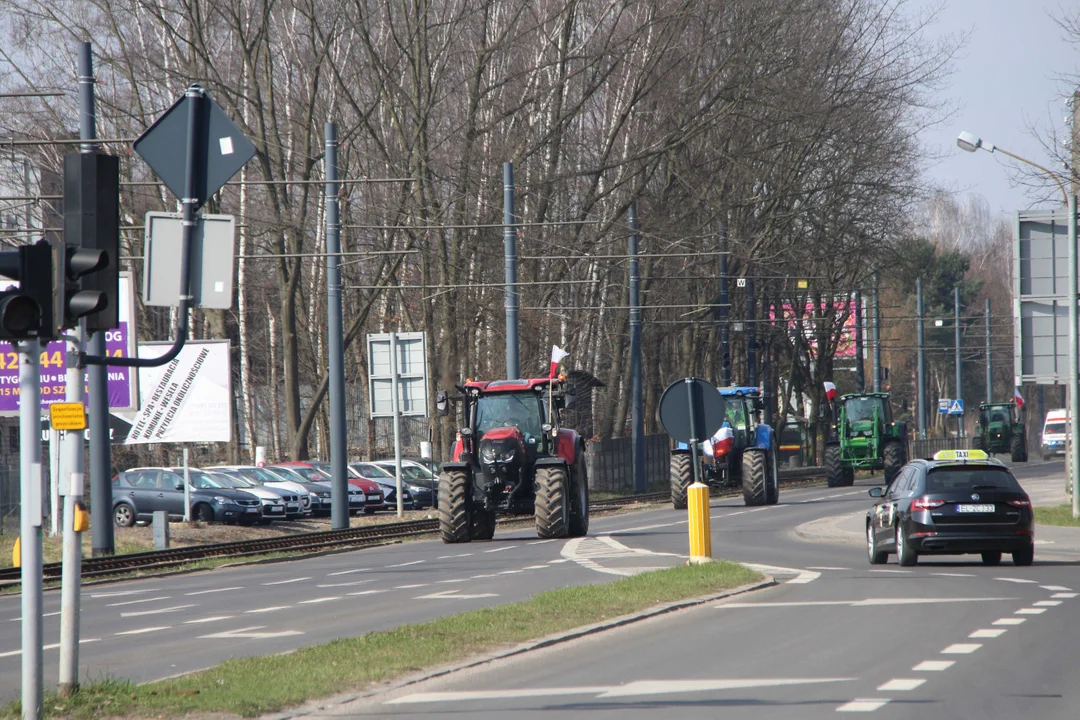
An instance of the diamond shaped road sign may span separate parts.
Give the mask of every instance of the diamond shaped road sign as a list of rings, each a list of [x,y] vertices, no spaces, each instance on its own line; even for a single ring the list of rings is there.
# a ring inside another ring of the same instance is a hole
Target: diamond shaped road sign
[[[255,155],[255,148],[236,125],[202,88],[194,84],[186,94],[180,97],[133,145],[134,149],[154,171],[170,190],[180,199],[185,198],[187,145],[190,104],[198,101],[199,113],[195,124],[200,131],[195,138],[195,199],[197,209],[236,174]],[[193,92],[199,93],[202,97],[192,97]]]

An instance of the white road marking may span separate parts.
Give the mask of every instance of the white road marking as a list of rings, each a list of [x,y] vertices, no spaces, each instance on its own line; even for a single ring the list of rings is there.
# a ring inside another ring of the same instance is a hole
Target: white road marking
[[[1052,591],[1070,592],[1071,588],[1066,587],[1057,585],[1041,585],[1040,588]]]
[[[366,590],[362,591],[347,593],[348,596],[363,596],[377,594],[387,591],[383,590]]]
[[[993,579],[997,580],[1021,584],[1038,584],[1038,581],[1022,578],[1016,578],[998,577]]]
[[[739,512],[734,512],[722,517],[731,517],[743,514],[748,511],[737,511]]]
[[[1062,600],[1044,600],[1033,603],[1033,606],[1038,607],[1054,607],[1058,606],[1062,604]]]
[[[255,632],[264,629],[267,626],[253,626],[251,627],[238,629],[200,636],[199,639],[233,639],[237,638],[262,639],[301,635],[301,631],[290,630],[274,632]]]
[[[412,598],[417,600],[422,599],[440,599],[444,600],[467,599],[472,599],[492,597],[496,597],[499,595],[495,593],[461,594],[457,594],[461,591],[455,590],[448,590]]]
[[[953,573],[940,572],[936,573],[931,573],[932,576],[955,577],[976,577],[976,574],[960,573]]]
[[[200,624],[220,621],[223,620],[232,619],[233,616],[213,616],[211,617],[194,619],[192,620],[184,621],[184,624]]]
[[[612,535],[661,528],[674,526],[680,523],[664,523],[660,524],[657,524],[613,530],[606,534]]]
[[[219,588],[184,593],[187,596],[193,596],[238,590],[245,589],[241,586],[233,586],[235,587]]]
[[[245,614],[255,614],[266,613],[286,609],[291,609],[292,606],[272,606],[270,607],[254,609],[245,611]]]
[[[910,574],[914,572],[910,570],[884,569],[873,569],[868,572],[882,573],[895,574]]]
[[[197,606],[194,604],[188,604],[186,605],[174,606],[167,608],[149,610],[125,612],[120,613],[122,618],[133,617],[173,612]]]
[[[844,704],[837,708],[837,712],[873,712],[889,703],[889,699],[877,699],[871,698],[869,699],[857,699]]]
[[[1027,621],[1025,618],[1002,618],[994,621],[992,624],[1002,626],[1014,626],[1022,624]]]
[[[0,653],[0,658],[11,657],[21,655],[21,649],[17,650]],[[99,642],[101,638],[88,638],[80,640],[80,645],[95,642]],[[56,643],[43,646],[42,650],[52,650],[60,647],[60,643]]]
[[[436,581],[435,584],[452,584],[456,583],[467,582],[469,578],[459,578],[455,579],[451,579]]]
[[[349,574],[363,572],[370,570],[369,568],[359,568],[357,569],[353,569],[328,573],[326,577],[331,577]]]
[[[919,678],[914,679],[902,678],[896,678],[885,683],[876,689],[880,692],[903,691],[910,691],[924,684],[927,680]]]
[[[350,587],[373,582],[374,578],[365,580],[345,582],[341,583],[334,583],[320,584],[316,585],[316,588],[321,588]]]
[[[312,578],[310,577],[300,577],[291,579],[272,582],[262,583],[265,586],[272,586],[288,584],[309,580]]]
[[[418,584],[408,584],[399,586],[395,586],[393,589],[412,589],[422,587],[426,587],[430,583],[420,583]]]
[[[554,539],[547,539],[543,540],[533,541],[526,544],[530,545],[536,545],[554,542]]]
[[[517,574],[518,574],[524,571],[522,570],[508,570],[506,571],[502,571],[496,574],[500,575]]]
[[[715,608],[767,608],[831,606],[870,607],[901,605],[1003,601],[1015,599],[1011,598],[960,597],[962,598],[870,598],[862,600],[803,601],[755,602],[718,604]]]
[[[343,596],[328,596],[324,597],[299,601],[299,604],[315,604],[332,601],[343,599]]]
[[[1058,592],[1051,596],[1054,598],[1062,598],[1069,599],[1077,597],[1079,593],[1067,592]]]
[[[42,617],[50,617],[60,615],[62,611],[55,611],[57,612],[43,614]],[[21,616],[9,620],[9,622],[21,622]]]
[[[172,626],[154,626],[156,627],[151,627],[125,631],[114,633],[115,636],[135,635],[159,631],[167,629],[171,629]]]
[[[478,574],[480,575],[475,575],[470,578],[471,579],[483,579],[495,577],[495,575],[493,574]]]
[[[506,546],[482,551],[486,554],[494,553],[506,550],[512,549],[516,546]]]
[[[568,562],[571,560],[568,558],[561,558],[549,561],[548,562],[547,564],[559,564]]]
[[[943,654],[969,654],[973,653],[983,645],[975,643],[956,643],[947,647],[940,652]]]
[[[114,592],[96,593],[91,595],[92,598],[102,598],[115,597],[153,592],[160,592],[160,589],[141,589],[139,590],[118,591]]]
[[[1014,614],[1025,615],[1038,615],[1042,614],[1046,612],[1046,608],[1024,608],[1016,611]]]
[[[744,566],[756,571],[771,574],[793,574],[798,576],[786,582],[792,584],[806,584],[820,578],[821,574],[813,571],[800,569],[750,563],[744,563]]]
[[[843,567],[821,566],[808,566],[807,569],[810,570],[838,571],[848,571],[852,568]]]
[[[924,661],[913,667],[912,670],[922,672],[940,672],[945,670],[955,664],[955,661],[942,661],[935,660],[931,661]]]
[[[474,555],[474,553],[461,553],[463,554],[448,555],[440,556],[435,559],[449,559],[462,557],[466,557]]]
[[[108,604],[107,607],[116,607],[149,602],[171,599],[171,596],[161,596],[159,597],[142,599]]]
[[[392,568],[405,567],[423,563],[425,560],[418,560],[414,561],[384,566],[386,568]]]
[[[1006,629],[980,629],[973,632],[968,637],[973,639],[988,638],[995,638],[999,637],[1006,632]]]
[[[808,502],[806,503],[820,501],[828,499],[828,497],[826,496],[820,496],[822,497],[811,498],[804,501],[802,502]]]
[[[545,565],[532,565],[524,568],[522,569],[527,570],[532,570],[545,569],[549,566]]]

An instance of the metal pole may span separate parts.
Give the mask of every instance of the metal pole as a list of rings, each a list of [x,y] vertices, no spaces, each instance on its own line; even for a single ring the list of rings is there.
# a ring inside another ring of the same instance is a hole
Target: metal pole
[[[41,718],[43,691],[43,639],[42,616],[43,594],[42,545],[41,533],[43,493],[41,467],[39,361],[41,345],[38,340],[22,342],[18,344],[20,392],[20,493],[21,605],[22,717],[26,720]]]
[[[342,287],[340,257],[341,248],[340,235],[338,164],[338,129],[336,123],[328,121],[325,125],[325,175],[326,241],[327,251],[326,266],[330,424],[331,500],[332,529],[345,529],[349,527],[347,444],[345,395]]]
[[[1069,375],[1070,391],[1069,395],[1070,413],[1070,474],[1073,491],[1072,498],[1073,518],[1080,518],[1080,462],[1078,462],[1078,449],[1080,445],[1077,441],[1080,436],[1080,375],[1078,375],[1078,361],[1080,361],[1080,336],[1078,336],[1078,310],[1077,306],[1078,290],[1077,265],[1078,259],[1077,236],[1077,212],[1076,195],[1070,194],[1068,200],[1068,235],[1069,257],[1068,279],[1069,287],[1069,352],[1070,360]]]
[[[992,383],[992,363],[991,340],[991,302],[988,297],[985,301],[985,334],[986,356],[986,404],[992,403]]]
[[[400,431],[400,411],[399,390],[400,386],[397,336],[397,332],[390,332],[392,387],[392,404],[394,431],[395,459],[395,480],[397,507],[397,517],[403,517],[403,502],[401,460],[402,462]]]
[[[633,483],[635,493],[643,493],[647,490],[643,402],[643,387],[641,339],[640,280],[638,257],[639,237],[636,201],[632,201],[628,209],[628,217],[630,229],[628,245],[630,285],[629,290],[629,306],[632,404],[631,402],[631,426],[633,453]]]
[[[873,388],[874,392],[881,392],[882,386],[881,348],[880,343],[880,317],[878,281],[878,275],[875,271],[873,278],[872,303],[872,329],[873,361]]]
[[[963,399],[962,374],[961,341],[960,302],[960,287],[954,286],[954,325],[955,347],[956,399]],[[965,437],[963,415],[957,415],[958,429],[958,437]]]
[[[59,483],[61,459],[61,443],[59,431],[50,428],[48,433],[49,437],[49,514],[50,526],[49,533],[52,538],[61,533],[61,517],[63,513],[61,504]]]
[[[862,297],[860,292],[856,290],[854,294],[855,312],[854,322],[855,328],[855,336],[856,372],[855,379],[857,392],[862,394],[865,390],[863,326]]]
[[[516,234],[514,207],[513,162],[505,162],[504,167],[504,232],[505,278],[506,356],[507,379],[516,379],[520,378],[518,327],[518,298]]]
[[[693,481],[698,484],[701,480],[701,465],[699,456],[700,444],[702,438],[699,437],[699,430],[697,426],[697,416],[694,392],[695,387],[694,378],[685,378],[688,399],[690,432],[691,436],[688,443],[691,450],[693,474]]]
[[[719,235],[720,275],[719,279],[720,327],[721,377],[721,382],[724,387],[728,387],[732,385],[731,371],[730,332],[729,258],[727,228],[726,223],[722,221],[719,224]]]
[[[755,329],[755,309],[756,311],[754,281],[748,270],[746,281],[747,349],[747,385],[751,387],[757,387],[758,383],[757,374],[757,347]]]
[[[917,385],[917,423],[920,439],[926,439],[925,377],[925,361],[924,328],[922,291],[921,278],[917,278],[917,334],[918,356]]]
[[[114,554],[114,533],[112,516],[111,465],[111,451],[108,421],[108,391],[107,370],[106,366],[94,365],[87,369],[89,386],[88,419],[89,431],[92,555],[95,557]],[[79,47],[78,66],[80,139],[96,140],[94,80],[90,42],[82,42]],[[105,332],[96,332],[89,337],[86,350],[89,354],[102,356],[106,354]],[[95,152],[98,147],[92,143],[86,143],[81,146],[81,153]]]

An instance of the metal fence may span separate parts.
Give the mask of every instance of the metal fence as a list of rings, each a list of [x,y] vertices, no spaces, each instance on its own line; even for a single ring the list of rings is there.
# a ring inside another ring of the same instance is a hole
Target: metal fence
[[[634,488],[632,438],[624,437],[593,442],[589,442],[586,449],[589,480],[589,486],[592,491],[617,492],[632,492]],[[646,481],[649,486],[667,483],[669,474],[670,438],[665,434],[645,436],[646,457],[645,470]]]
[[[908,446],[908,459],[925,458],[929,459],[936,453],[943,450],[971,449],[971,437],[960,438],[951,437],[948,438],[910,439]]]

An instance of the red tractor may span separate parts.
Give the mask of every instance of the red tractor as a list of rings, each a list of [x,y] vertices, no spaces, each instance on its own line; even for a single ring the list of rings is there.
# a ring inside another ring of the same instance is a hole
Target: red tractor
[[[443,465],[439,485],[440,534],[445,543],[461,543],[476,540],[490,540],[494,535],[496,514],[534,515],[538,537],[546,539],[585,536],[589,526],[589,499],[584,440],[573,430],[559,427],[559,411],[571,403],[574,397],[567,393],[565,379],[556,378],[486,381],[469,381],[456,387],[460,395],[451,397],[441,389],[435,398],[439,416],[449,415],[449,400],[462,403],[463,417],[458,438],[453,446],[452,461]]]

